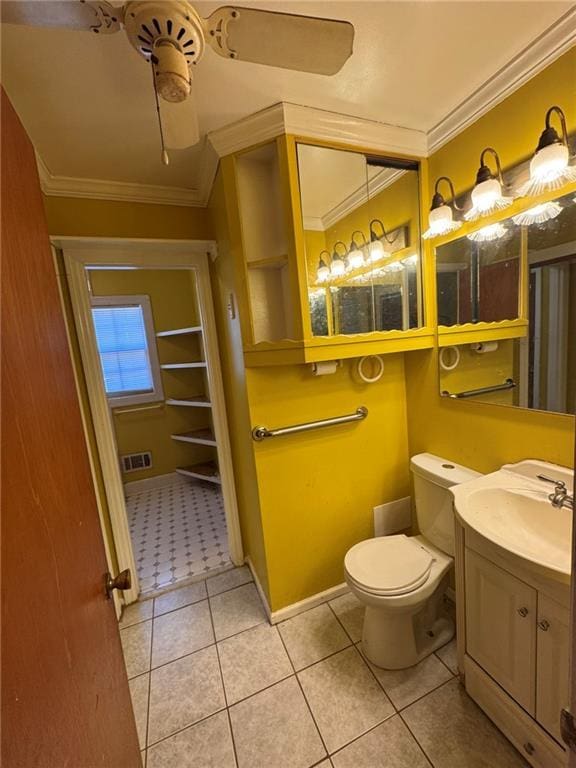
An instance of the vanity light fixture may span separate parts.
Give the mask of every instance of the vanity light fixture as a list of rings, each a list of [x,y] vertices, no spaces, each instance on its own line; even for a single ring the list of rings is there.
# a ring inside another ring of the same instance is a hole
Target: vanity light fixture
[[[348,254],[348,250],[342,241],[337,241],[334,246],[330,268],[331,276],[336,277],[342,276],[346,271],[346,262],[345,260]],[[337,248],[340,244],[344,249],[344,258],[338,253]]]
[[[401,260],[401,263],[406,267],[415,267],[418,263],[418,258],[419,258],[417,254],[412,254],[407,257]]]
[[[399,232],[397,231],[393,237],[389,237],[381,220],[376,218],[371,221],[369,226],[370,238],[370,242],[368,249],[369,261],[373,263],[381,259],[391,252],[391,248],[387,250],[384,246],[383,240],[389,245],[393,245],[398,236]],[[382,235],[378,235],[375,230],[375,225],[379,225],[382,231]]]
[[[540,137],[536,151],[530,163],[530,179],[518,189],[519,196],[536,196],[545,192],[558,189],[568,182],[576,181],[576,168],[569,165],[570,156],[565,116],[561,108],[553,105],[546,113],[545,128]],[[551,119],[554,114],[559,118],[562,136],[560,137],[557,131],[551,124]]]
[[[365,237],[362,231],[356,229],[352,234],[351,244],[348,253],[348,264],[350,269],[354,269],[362,267],[365,262],[364,254],[362,249],[368,245]],[[359,246],[354,238],[356,234],[360,235],[363,241]]]
[[[461,208],[456,204],[454,187],[452,181],[447,177],[443,176],[436,179],[435,188],[429,215],[429,229],[421,236],[425,239],[436,237],[459,229],[462,225],[462,221],[454,221],[453,215],[454,209],[461,210]],[[452,203],[448,205],[439,190],[439,185],[443,180],[449,185],[452,199]]]
[[[474,221],[482,217],[506,208],[512,204],[514,198],[503,195],[502,188],[504,184],[502,174],[501,165],[498,153],[491,147],[487,147],[482,152],[480,158],[480,166],[477,172],[475,185],[471,193],[472,207],[465,215],[465,220]],[[487,153],[491,154],[495,160],[496,172],[495,174],[486,163],[485,158]]]
[[[540,224],[555,218],[561,213],[562,208],[556,201],[549,201],[535,206],[517,215],[512,217],[515,224],[522,226],[528,226],[534,224]]]
[[[498,223],[488,225],[478,230],[467,235],[468,239],[474,242],[490,242],[501,238],[508,232],[507,228],[502,224],[498,222]]]
[[[317,271],[317,281],[322,282],[326,281],[330,275],[330,269],[326,262],[322,258],[323,254],[326,254],[330,260],[330,255],[327,250],[323,250],[320,254],[319,263]]]
[[[383,267],[384,273],[394,273],[401,272],[404,268],[403,264],[398,261],[393,261]]]

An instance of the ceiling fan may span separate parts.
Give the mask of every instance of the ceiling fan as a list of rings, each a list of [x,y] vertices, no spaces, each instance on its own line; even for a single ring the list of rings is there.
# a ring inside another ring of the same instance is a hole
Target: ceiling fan
[[[199,142],[198,121],[192,91],[192,69],[202,59],[207,44],[218,54],[226,58],[323,75],[332,75],[338,72],[352,53],[354,28],[349,22],[225,5],[203,19],[188,0],[130,0],[119,6],[106,0],[3,0],[0,4],[1,19],[3,23],[42,27],[63,28],[100,34],[111,34],[123,29],[131,45],[151,65],[160,129],[163,163],[169,164],[167,149],[183,149]]]

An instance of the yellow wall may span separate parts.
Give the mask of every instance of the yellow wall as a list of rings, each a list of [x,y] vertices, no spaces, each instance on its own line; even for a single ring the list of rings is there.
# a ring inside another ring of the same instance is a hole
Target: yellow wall
[[[168,406],[163,403],[159,409],[119,413],[126,405],[113,410],[115,431],[119,455],[147,451],[152,452],[152,467],[123,474],[124,483],[173,472],[178,468],[214,458],[214,448],[175,441],[170,436],[210,425],[210,410]],[[198,316],[193,273],[187,270],[97,270],[89,273],[94,296],[129,295],[147,295],[150,299],[155,331],[167,330],[198,325]],[[197,335],[157,339],[156,345],[160,364],[202,360],[203,354]],[[203,370],[194,369],[177,371],[161,370],[164,398],[202,394],[206,391]]]
[[[409,494],[408,450],[403,355],[388,355],[385,361],[385,374],[379,383],[368,385],[355,378],[355,360],[347,360],[335,374],[314,377],[309,366],[286,366],[266,368],[251,368],[246,371],[252,423],[275,427],[352,413],[360,404],[368,407],[369,415],[364,422],[273,439],[254,445],[264,538],[267,558],[271,607],[273,611],[343,582],[343,557],[353,543],[373,535],[373,506]]]
[[[230,230],[237,218],[233,213],[227,200],[221,170],[216,178],[209,205],[211,219],[218,244],[218,258],[211,265],[211,279],[224,387],[241,530],[245,556],[249,557],[264,590],[268,592],[268,566],[262,531],[262,522],[251,433],[251,424],[248,404],[239,312],[236,305],[238,272],[234,263],[234,245],[238,249],[239,235]],[[231,301],[234,308],[233,318],[228,308]]]
[[[410,452],[430,451],[484,472],[492,471],[503,463],[532,457],[572,466],[574,458],[574,417],[544,413],[478,403],[449,401],[438,396],[437,351],[406,354],[406,371]],[[503,166],[513,165],[532,154],[543,129],[545,113],[550,106],[557,104],[564,109],[570,128],[576,125],[576,47],[567,53],[438,151],[430,159],[430,200],[434,182],[438,176],[447,175],[453,179],[457,192],[468,188],[473,184],[481,150],[490,145],[499,152]]]
[[[182,239],[212,239],[212,227],[206,209],[187,206],[178,206],[91,199],[44,196],[44,200],[50,235],[88,237]]]

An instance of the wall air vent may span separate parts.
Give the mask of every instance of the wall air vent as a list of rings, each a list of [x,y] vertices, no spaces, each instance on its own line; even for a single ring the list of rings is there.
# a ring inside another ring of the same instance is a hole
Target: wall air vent
[[[121,468],[124,473],[128,473],[136,471],[140,471],[152,467],[152,456],[151,452],[140,452],[142,453],[137,453],[121,456]]]

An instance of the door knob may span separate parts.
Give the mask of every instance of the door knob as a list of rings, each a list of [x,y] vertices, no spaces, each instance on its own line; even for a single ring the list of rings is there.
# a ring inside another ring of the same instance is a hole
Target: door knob
[[[114,578],[108,571],[105,575],[105,589],[107,598],[110,599],[113,591],[116,589],[121,591],[126,590],[131,588],[131,573],[129,569],[125,569],[119,573]]]

